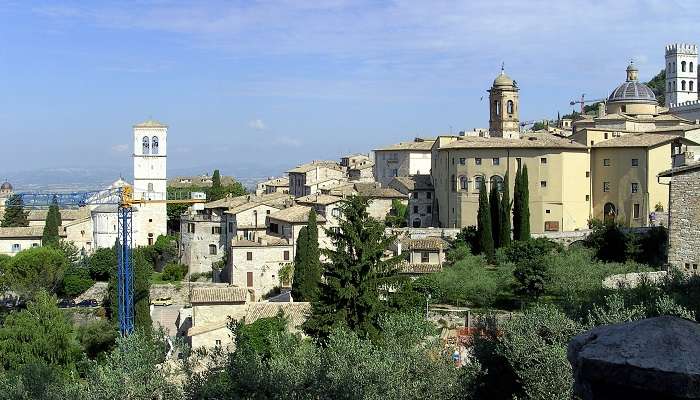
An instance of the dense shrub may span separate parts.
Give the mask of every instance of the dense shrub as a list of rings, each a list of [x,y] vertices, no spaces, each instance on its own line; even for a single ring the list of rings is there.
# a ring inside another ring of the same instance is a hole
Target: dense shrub
[[[89,258],[88,262],[90,275],[91,278],[96,281],[108,281],[111,271],[117,269],[117,256],[115,248],[97,248]]]
[[[61,293],[68,296],[73,297],[80,295],[90,288],[95,282],[90,278],[90,274],[88,269],[80,265],[70,265],[64,274],[60,290]]]
[[[116,340],[119,334],[115,326],[105,320],[94,320],[82,325],[78,326],[76,333],[84,352],[90,359],[95,359],[98,355],[111,351],[116,345]]]
[[[161,277],[162,281],[181,281],[186,274],[188,269],[189,268],[185,265],[173,263],[168,263],[163,269]]]

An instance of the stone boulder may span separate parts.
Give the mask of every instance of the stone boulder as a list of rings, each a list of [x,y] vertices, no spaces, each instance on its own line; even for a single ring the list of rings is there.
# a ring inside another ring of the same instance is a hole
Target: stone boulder
[[[676,317],[663,316],[631,322],[597,327],[573,338],[568,347],[568,359],[572,366],[575,380],[575,393],[584,400],[616,399],[631,398],[636,400],[653,399],[700,399],[700,324]]]

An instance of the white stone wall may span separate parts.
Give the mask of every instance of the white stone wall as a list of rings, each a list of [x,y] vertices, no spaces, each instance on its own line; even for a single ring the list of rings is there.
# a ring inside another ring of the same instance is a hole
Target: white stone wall
[[[91,214],[93,237],[93,244],[94,248],[110,248],[114,245],[118,237],[117,226],[118,228],[118,216],[115,208],[114,212],[93,211]]]
[[[162,200],[167,199],[167,176],[166,172],[167,150],[167,127],[143,127],[135,126],[134,131],[134,150],[133,154],[134,168],[134,183],[133,187],[135,199]],[[155,241],[158,236],[167,234],[167,215],[165,203],[153,203],[139,205],[135,207],[136,212],[133,217],[133,227],[134,233],[133,240],[134,246],[144,246]],[[143,138],[149,138],[149,152],[144,152],[143,143]],[[158,139],[158,152],[154,154],[153,141],[154,137]]]
[[[275,287],[280,285],[279,271],[282,266],[288,263],[292,263],[294,258],[294,246],[290,244],[288,245],[273,245],[265,246],[261,245],[241,247],[237,246],[231,247],[230,277],[232,285],[243,287],[250,287],[255,289],[255,297],[256,301],[269,292]],[[248,286],[248,274],[252,274],[253,286]],[[247,260],[250,252],[252,260]]]
[[[0,238],[0,254],[6,255],[13,256],[19,251],[28,249],[33,247],[37,247],[41,246],[41,237],[33,237],[29,238]],[[15,251],[13,249],[13,245],[19,245],[19,250]]]
[[[383,186],[387,186],[395,176],[403,177],[420,174],[429,174],[431,170],[431,151],[403,150],[389,151],[391,150],[379,150],[375,152],[374,180],[380,182]]]
[[[94,250],[93,241],[93,232],[92,219],[88,218],[84,220],[72,222],[63,226],[66,234],[66,240],[73,243],[77,248],[86,254],[90,254]]]

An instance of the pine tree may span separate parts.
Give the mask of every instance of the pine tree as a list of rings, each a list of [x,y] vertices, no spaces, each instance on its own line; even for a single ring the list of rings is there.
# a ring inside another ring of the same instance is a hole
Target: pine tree
[[[325,249],[321,252],[329,260],[324,265],[324,281],[321,285],[319,300],[312,303],[312,314],[303,326],[304,331],[310,335],[324,341],[335,327],[347,327],[362,337],[377,338],[379,318],[389,307],[381,298],[390,287],[398,287],[403,279],[397,274],[401,257],[386,258],[383,253],[397,239],[392,236],[386,236],[384,232],[384,224],[369,216],[367,211],[368,198],[353,196],[343,201],[341,205],[342,218],[339,224],[339,230],[326,232],[333,244],[333,249]]]
[[[59,230],[62,223],[61,216],[56,197],[54,197],[48,211],[42,236],[42,245],[54,247],[58,246],[60,239],[59,234]]]
[[[528,175],[526,166],[523,166],[521,177],[521,182],[520,199],[521,208],[519,228],[519,240],[525,241],[530,239],[530,224],[529,201]]]
[[[494,241],[493,239],[491,219],[491,213],[485,183],[482,181],[479,194],[479,205],[477,219],[477,228],[481,251],[485,254],[488,262],[491,263],[495,261]]]
[[[23,202],[22,198],[16,194],[9,197],[6,204],[3,220],[0,226],[5,227],[25,227],[30,225],[27,217],[29,213],[24,211]]]
[[[501,229],[501,214],[502,216],[501,207],[501,203],[499,194],[498,185],[494,182],[491,187],[489,195],[490,216],[491,220],[494,248],[501,248],[501,241],[500,237]]]
[[[218,169],[213,171],[212,181],[212,185],[210,191],[210,201],[213,201],[221,199],[225,196],[225,192],[223,186],[222,188],[221,182],[220,173]]]
[[[506,247],[510,245],[511,241],[511,202],[509,192],[509,177],[507,172],[504,178],[504,187],[501,199],[501,205],[500,210],[501,214],[500,223],[500,229],[499,238],[501,247]]]
[[[520,240],[520,224],[522,211],[521,198],[521,178],[522,172],[519,164],[516,173],[514,188],[513,209],[512,216],[513,240]]]

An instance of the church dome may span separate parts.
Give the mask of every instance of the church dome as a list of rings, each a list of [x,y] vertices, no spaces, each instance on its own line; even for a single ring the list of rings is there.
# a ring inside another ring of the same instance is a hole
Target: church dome
[[[0,191],[5,192],[10,192],[13,190],[13,186],[8,182],[5,182],[0,185]]]
[[[502,86],[506,86],[510,87],[514,86],[514,82],[509,76],[505,74],[504,70],[502,69],[499,75],[494,79],[493,84],[494,87]]]
[[[638,71],[634,64],[630,63],[626,70],[627,76],[627,80],[612,91],[612,92],[608,98],[608,103],[630,103],[657,104],[656,96],[650,88],[637,80],[637,75]]]
[[[110,186],[110,188],[114,189],[126,187],[130,187],[131,185],[120,177],[117,181],[113,182]]]

